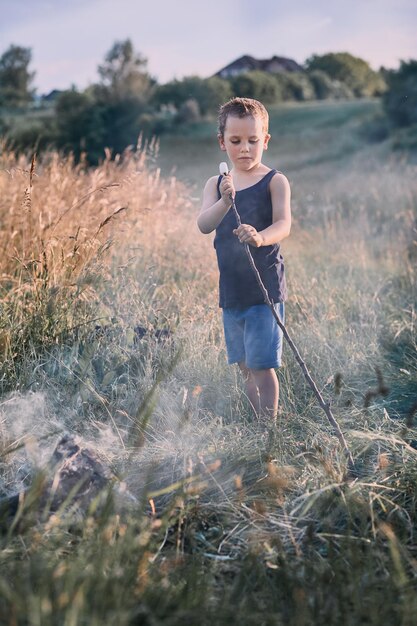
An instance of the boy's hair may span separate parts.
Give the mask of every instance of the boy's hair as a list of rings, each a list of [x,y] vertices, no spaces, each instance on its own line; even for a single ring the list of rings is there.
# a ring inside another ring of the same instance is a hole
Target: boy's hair
[[[255,117],[260,117],[263,123],[263,130],[268,133],[269,116],[267,111],[263,104],[256,99],[236,97],[230,100],[221,106],[219,110],[218,121],[218,135],[223,138],[228,115],[230,115],[242,118],[250,116]]]

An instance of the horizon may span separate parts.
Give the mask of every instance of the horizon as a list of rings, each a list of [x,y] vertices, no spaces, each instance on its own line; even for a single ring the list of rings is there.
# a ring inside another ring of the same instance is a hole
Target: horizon
[[[302,66],[312,54],[347,52],[368,62],[374,71],[382,67],[396,69],[401,61],[417,57],[417,5],[411,0],[341,0],[337,3],[320,0],[312,7],[307,0],[299,0],[289,7],[281,0],[260,0],[255,7],[249,0],[231,0],[227,3],[199,3],[199,16],[192,0],[182,0],[174,5],[165,0],[160,0],[157,8],[132,0],[119,0],[117,8],[108,0],[31,0],[0,0],[3,17],[0,28],[3,43],[0,55],[12,44],[32,49],[30,70],[35,72],[33,85],[39,95],[48,93],[54,89],[65,90],[75,86],[79,91],[98,80],[97,68],[116,41],[131,39],[136,52],[147,59],[147,72],[161,84],[192,75],[209,77],[245,54],[261,59],[277,56],[293,59]],[[74,48],[74,33],[77,33],[77,44]]]

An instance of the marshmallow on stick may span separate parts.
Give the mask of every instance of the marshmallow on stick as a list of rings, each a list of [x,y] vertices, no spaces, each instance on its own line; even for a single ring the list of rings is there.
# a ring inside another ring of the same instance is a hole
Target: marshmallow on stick
[[[219,165],[219,171],[221,175],[227,175],[229,171],[228,168],[228,166],[226,162],[221,162]]]

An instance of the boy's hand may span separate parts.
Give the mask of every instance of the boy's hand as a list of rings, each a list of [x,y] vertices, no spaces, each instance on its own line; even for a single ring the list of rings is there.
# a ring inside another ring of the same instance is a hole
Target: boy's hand
[[[223,201],[227,207],[231,207],[231,200],[230,196],[235,197],[236,193],[233,182],[232,177],[230,173],[226,174],[228,175],[224,175],[220,183],[220,191]]]
[[[240,242],[244,244],[246,243],[254,247],[259,247],[263,245],[264,240],[262,236],[253,226],[245,224],[241,224],[238,228],[233,230],[233,233],[238,237]]]

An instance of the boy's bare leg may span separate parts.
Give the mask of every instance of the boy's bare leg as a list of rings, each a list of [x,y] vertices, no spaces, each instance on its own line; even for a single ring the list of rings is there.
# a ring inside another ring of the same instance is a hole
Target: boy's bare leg
[[[260,370],[255,370],[247,368],[244,362],[240,362],[239,366],[242,372],[248,397],[257,416],[276,419],[277,415],[279,398],[279,385],[276,373],[273,368]]]
[[[247,395],[250,402],[256,415],[259,416],[260,412],[260,396],[258,387],[252,374],[252,370],[246,367],[245,362],[239,362],[239,366],[242,373],[246,388]]]
[[[277,416],[279,396],[279,382],[275,370],[271,367],[270,369],[254,370],[249,370],[251,377],[259,391],[260,413],[260,417],[270,418],[275,420]]]

